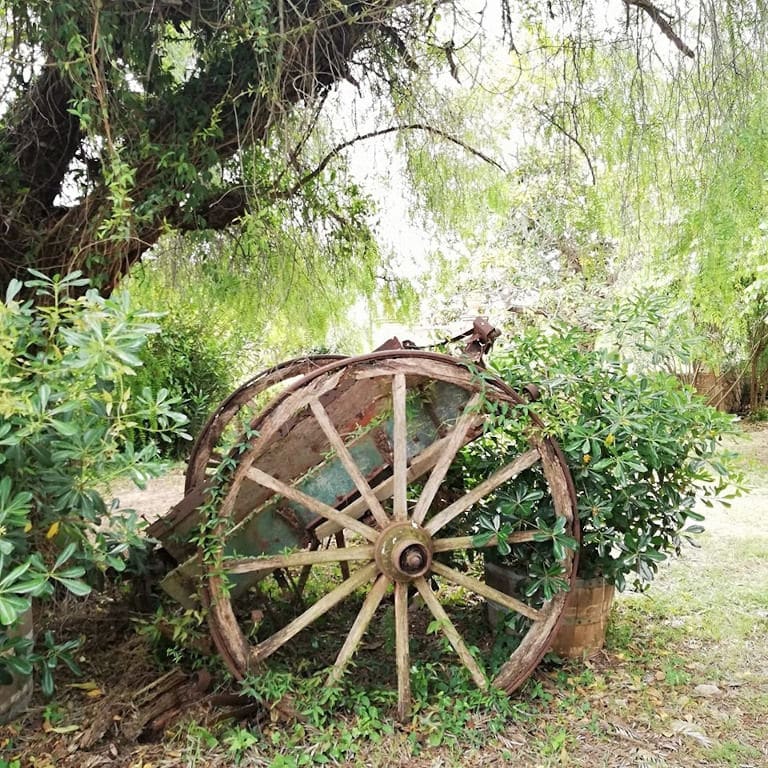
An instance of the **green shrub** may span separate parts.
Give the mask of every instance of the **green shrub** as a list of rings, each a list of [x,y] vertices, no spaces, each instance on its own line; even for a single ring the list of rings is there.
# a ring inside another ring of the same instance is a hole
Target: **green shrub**
[[[674,377],[662,372],[634,373],[616,353],[595,348],[596,335],[574,328],[562,326],[547,330],[529,329],[507,349],[498,350],[492,361],[493,370],[517,390],[532,382],[541,390],[540,400],[496,418],[495,429],[505,433],[508,450],[489,455],[481,441],[465,449],[463,484],[470,487],[478,476],[506,463],[522,448],[522,433],[532,425],[525,412],[535,413],[544,423],[546,431],[560,442],[575,482],[583,536],[578,573],[584,577],[602,576],[623,590],[628,582],[639,588],[654,578],[659,564],[671,553],[679,554],[682,542],[701,530],[702,515],[694,509],[698,497],[708,504],[726,494],[730,481],[737,479],[728,456],[721,452],[718,438],[731,428],[732,418],[705,405],[700,397]],[[540,471],[533,468],[497,493],[476,533],[537,527],[546,534],[553,518]],[[533,571],[547,574],[552,565],[552,548],[531,544],[528,553],[534,560]]]
[[[117,538],[98,528],[107,510],[99,490],[115,479],[128,477],[141,484],[154,469],[158,441],[178,438],[185,418],[175,410],[167,392],[153,396],[148,389],[136,391],[134,373],[141,364],[139,356],[148,335],[158,332],[150,314],[132,308],[125,293],[106,299],[89,289],[77,299],[67,296],[72,289],[81,293],[88,285],[77,273],[54,281],[34,272],[35,278],[24,285],[13,280],[0,307],[0,603],[0,627],[12,628],[29,608],[33,599],[52,595],[57,587],[82,597],[91,590],[89,582],[107,569],[123,570],[128,542],[124,531]],[[0,632],[0,676],[7,679],[9,672],[28,674],[33,661],[39,663],[43,688],[50,693],[56,657],[71,646],[57,646],[47,632],[41,652],[34,651],[29,640],[10,637],[5,631]],[[35,301],[20,299],[22,288],[36,295]],[[137,451],[133,439],[139,435],[144,446]]]
[[[178,410],[188,418],[188,432],[195,436],[214,409],[233,389],[236,365],[240,342],[236,336],[224,333],[199,311],[188,308],[176,307],[156,320],[161,331],[149,339],[141,354],[143,366],[138,372],[138,383],[153,390],[164,389],[176,400]],[[175,458],[186,456],[192,444],[183,437],[163,445],[163,454]]]

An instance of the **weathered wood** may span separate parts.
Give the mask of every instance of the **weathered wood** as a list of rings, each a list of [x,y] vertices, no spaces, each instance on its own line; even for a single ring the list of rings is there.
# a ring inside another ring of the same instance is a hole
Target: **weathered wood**
[[[384,575],[380,574],[366,597],[329,674],[327,681],[329,685],[339,681],[348,663],[357,650],[361,640],[389,586],[389,581]]]
[[[318,515],[343,527],[353,530],[373,542],[377,539],[378,534],[373,528],[346,514],[310,496],[266,473],[256,467],[250,467],[246,474],[252,480],[300,504]]]
[[[394,456],[393,469],[393,516],[396,521],[404,521],[407,517],[407,448],[406,379],[403,373],[398,373],[393,377],[392,384],[393,412],[393,452]]]
[[[308,627],[321,616],[326,613],[364,584],[372,579],[376,573],[376,566],[374,562],[356,571],[344,582],[321,598],[303,613],[284,627],[276,632],[263,642],[252,648],[250,656],[253,663],[259,663],[276,651],[297,634]]]
[[[340,549],[346,548],[345,534],[343,530],[339,530],[334,534],[334,538],[337,548]],[[344,561],[340,561],[340,571],[343,579],[349,578],[350,574],[348,562]]]
[[[350,561],[359,561],[372,560],[374,556],[373,546],[359,546],[353,547],[338,548],[319,550],[308,550],[280,555],[250,558],[239,558],[231,560],[224,560],[222,564],[225,571],[233,574],[248,573],[279,568],[289,568],[312,565]]]
[[[493,536],[486,541],[481,545],[476,544],[476,536],[463,536],[459,537],[450,537],[433,540],[433,552],[437,553],[443,552],[463,550],[488,548],[496,546],[498,542],[498,536]],[[505,537],[505,541],[510,544],[522,543],[535,541],[535,536],[538,531],[521,531],[510,534]]]
[[[344,358],[339,355],[313,355],[289,360],[263,371],[244,383],[228,396],[208,419],[199,434],[192,449],[185,478],[185,493],[206,483],[206,468],[212,464],[218,465],[223,457],[216,450],[220,440],[226,429],[240,412],[264,393],[278,384],[285,384],[288,380],[301,376]]]
[[[443,481],[447,472],[459,449],[465,444],[467,436],[472,426],[483,417],[477,413],[477,408],[482,396],[477,392],[469,401],[449,436],[446,444],[425,485],[413,511],[412,519],[417,525],[421,525],[437,492]]]
[[[512,597],[490,586],[479,580],[450,568],[435,560],[432,564],[432,572],[476,594],[535,621],[541,619],[542,615],[539,611]]]
[[[441,630],[451,644],[461,661],[468,670],[474,681],[479,688],[484,689],[489,686],[485,675],[474,658],[454,625],[424,578],[420,576],[414,583],[419,593],[432,614],[438,622]]]
[[[389,517],[372,491],[370,486],[352,457],[343,440],[333,425],[319,400],[311,400],[310,407],[315,417],[332,446],[376,521],[382,529],[390,523]]]
[[[407,482],[412,482],[430,470],[438,459],[446,444],[448,438],[442,438],[427,447],[413,459],[407,473]],[[380,501],[392,497],[394,486],[394,476],[386,479],[373,489]],[[343,509],[346,514],[356,518],[362,516],[367,508],[363,500],[358,499]],[[332,534],[337,528],[331,523],[323,523],[315,529],[316,536],[322,539]]]
[[[388,406],[389,392],[384,382],[369,382],[365,385],[343,377],[343,371],[337,371],[327,376],[333,387],[317,386],[315,391],[308,393],[299,390],[278,403],[274,410],[255,422],[264,438],[258,438],[258,446],[254,443],[254,454],[258,455],[257,464],[262,470],[286,482],[294,481],[322,462],[321,458],[326,452],[326,437],[319,423],[306,408],[315,399],[319,399],[323,404],[333,424],[342,432],[353,431],[361,420],[366,423]],[[270,495],[246,481],[238,492],[233,517],[239,523],[263,504]],[[318,386],[326,380],[324,376],[312,383]]]
[[[566,590],[557,593],[541,608],[542,618],[533,624],[510,659],[502,666],[494,679],[494,685],[506,691],[513,691],[522,684],[547,650],[557,628],[568,594]],[[554,507],[558,516],[565,518],[568,524],[567,529],[579,537],[578,521],[575,512],[575,499],[572,495],[567,475],[560,461],[557,451],[550,440],[532,440],[541,456],[542,466]],[[574,553],[568,552],[562,564],[564,569],[563,579],[570,583],[576,578],[576,562]]]
[[[397,672],[398,696],[398,718],[402,723],[410,716],[411,703],[410,670],[409,630],[408,609],[408,585],[400,582],[395,582],[394,589],[395,629],[396,641],[395,648]]]
[[[535,465],[540,460],[540,455],[537,449],[531,449],[517,458],[512,462],[499,470],[466,494],[437,514],[426,523],[425,527],[428,532],[433,535],[459,515],[481,500],[498,487],[509,480],[513,479],[527,469]]]

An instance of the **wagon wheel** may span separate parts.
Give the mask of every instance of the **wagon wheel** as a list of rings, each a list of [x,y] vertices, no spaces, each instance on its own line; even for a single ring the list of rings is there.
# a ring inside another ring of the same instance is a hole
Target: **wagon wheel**
[[[217,451],[222,449],[220,442],[230,424],[261,395],[271,388],[298,376],[303,376],[328,364],[345,358],[340,355],[311,355],[300,358],[296,358],[262,371],[244,383],[224,400],[211,415],[199,433],[191,452],[185,478],[185,493],[206,482],[209,467],[215,462]]]
[[[579,537],[573,486],[557,445],[529,430],[526,449],[489,474],[471,490],[455,498],[444,498],[441,489],[462,448],[482,434],[490,409],[485,404],[521,405],[523,401],[500,380],[475,374],[453,358],[426,352],[401,351],[373,353],[340,361],[302,379],[274,402],[252,425],[256,434],[242,451],[227,494],[217,512],[213,533],[224,538],[243,513],[241,505],[249,485],[273,491],[274,497],[297,504],[314,515],[302,550],[259,557],[224,556],[222,547],[213,553],[202,598],[209,610],[210,633],[225,662],[237,679],[257,670],[267,658],[290,647],[290,641],[352,595],[366,594],[330,669],[329,682],[340,679],[388,591],[394,591],[395,661],[399,717],[406,717],[410,707],[410,644],[413,607],[409,605],[409,589],[415,590],[475,683],[483,689],[491,683],[509,693],[523,684],[547,650],[563,609],[567,592],[561,591],[536,606],[491,587],[473,565],[459,568],[444,563],[446,556],[459,557],[499,543],[473,536],[473,519],[498,489],[506,487],[524,472],[540,473],[555,515],[564,520],[566,533]],[[229,590],[227,576],[313,566],[329,563],[349,563],[351,573],[336,586],[329,584],[305,611],[250,644],[238,620],[248,623]],[[315,435],[319,455],[335,454],[357,489],[357,497],[334,507],[299,490],[293,477],[279,477],[259,467],[281,441],[293,435]],[[487,599],[526,618],[527,624],[520,643],[491,680],[464,637],[466,631],[449,616],[457,602],[476,604]],[[425,391],[441,385],[463,394],[463,405],[430,443],[414,449],[408,406]],[[386,403],[392,416],[389,466],[385,472],[365,477],[350,449],[357,435],[382,413],[381,403]],[[348,546],[316,550],[311,543],[339,529],[349,533]],[[537,539],[531,527],[505,536],[509,546],[529,546]],[[576,556],[567,549],[559,560],[565,581],[575,578]],[[458,520],[469,535],[451,535]]]

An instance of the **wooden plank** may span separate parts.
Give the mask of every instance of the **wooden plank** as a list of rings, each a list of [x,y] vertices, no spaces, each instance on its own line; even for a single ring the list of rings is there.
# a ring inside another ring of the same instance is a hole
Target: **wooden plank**
[[[411,703],[410,672],[409,631],[408,606],[408,584],[395,582],[394,604],[395,608],[396,657],[398,692],[398,719],[404,723],[410,715]]]
[[[439,539],[433,539],[432,546],[435,553],[442,552],[473,549],[489,548],[496,546],[498,542],[498,536],[493,536],[480,546],[475,543],[476,536],[463,536],[459,537],[450,537]],[[535,541],[535,535],[537,531],[532,530],[530,531],[519,531],[508,535],[505,539],[510,544],[522,543]]]
[[[393,446],[394,450],[393,475],[393,516],[396,521],[403,521],[407,519],[407,427],[406,404],[406,380],[404,374],[396,373],[392,381],[393,417]]]
[[[327,684],[331,685],[340,679],[348,663],[355,653],[367,628],[389,585],[389,581],[384,574],[380,574],[366,597],[329,674]]]
[[[231,574],[249,573],[278,568],[289,568],[329,563],[374,560],[374,549],[372,545],[355,547],[337,548],[321,550],[308,550],[280,555],[250,558],[224,559],[222,566],[226,573]]]
[[[419,577],[413,582],[425,603],[439,624],[441,630],[449,641],[462,662],[479,688],[484,690],[489,686],[485,675],[479,666],[432,590],[423,577]]]

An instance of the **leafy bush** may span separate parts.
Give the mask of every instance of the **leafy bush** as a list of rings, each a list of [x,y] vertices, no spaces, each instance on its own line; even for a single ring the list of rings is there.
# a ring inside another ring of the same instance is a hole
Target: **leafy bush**
[[[138,392],[131,386],[145,339],[158,330],[149,313],[132,309],[125,293],[106,299],[89,289],[77,299],[67,295],[73,289],[81,293],[88,284],[76,274],[53,281],[38,273],[25,285],[13,280],[0,307],[0,513],[0,626],[14,628],[35,598],[51,596],[57,587],[82,597],[90,591],[89,580],[108,568],[122,570],[128,545],[124,534],[117,538],[98,528],[107,511],[99,489],[115,479],[127,477],[141,485],[155,466],[156,441],[178,437],[185,418],[175,410],[167,391],[154,396],[147,388]],[[0,633],[0,673],[7,682],[8,673],[28,674],[33,661],[39,662],[44,690],[51,691],[56,654],[67,650],[45,635],[46,652],[33,653],[32,642]],[[36,295],[36,301],[20,299],[22,288]],[[131,437],[140,435],[144,446],[136,451]]]
[[[679,554],[682,542],[701,530],[702,515],[693,508],[700,496],[706,504],[726,496],[729,482],[739,479],[726,455],[720,450],[719,437],[731,428],[732,418],[705,405],[702,399],[672,376],[661,372],[636,373],[615,353],[595,348],[596,335],[562,325],[551,330],[529,329],[509,348],[498,351],[491,364],[497,374],[518,390],[530,382],[539,386],[541,399],[495,418],[495,430],[504,432],[508,447],[504,455],[484,453],[482,441],[465,449],[464,483],[469,486],[493,464],[502,466],[521,450],[523,430],[532,428],[526,412],[535,413],[561,444],[575,482],[583,534],[578,574],[586,578],[602,576],[623,590],[629,581],[638,589],[653,579],[659,564],[671,553]],[[535,527],[541,531],[540,541],[557,540],[540,471],[526,471],[508,488],[502,488],[482,518],[478,535]],[[552,565],[552,546],[529,545],[534,571],[546,576]]]
[[[142,368],[138,373],[139,384],[153,390],[164,389],[176,400],[178,410],[188,418],[188,431],[195,436],[215,407],[232,391],[235,365],[240,342],[236,336],[225,334],[199,311],[178,306],[157,319],[160,332],[150,338],[141,353]],[[163,454],[177,458],[184,456],[192,446],[188,440],[180,437],[163,446]]]

